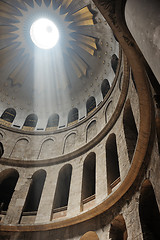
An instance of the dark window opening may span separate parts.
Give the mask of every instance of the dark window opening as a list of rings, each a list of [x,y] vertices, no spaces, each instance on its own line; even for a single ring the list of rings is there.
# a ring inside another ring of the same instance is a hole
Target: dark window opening
[[[1,118],[2,119],[8,122],[12,123],[15,118],[16,114],[16,113],[15,109],[11,108],[9,108],[5,110],[2,115]]]
[[[93,96],[88,99],[86,104],[87,114],[93,110],[95,107],[96,109],[96,102],[94,97]]]

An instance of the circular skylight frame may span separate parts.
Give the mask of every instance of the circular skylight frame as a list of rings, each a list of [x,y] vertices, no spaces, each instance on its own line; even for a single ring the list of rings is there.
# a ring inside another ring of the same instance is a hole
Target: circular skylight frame
[[[54,47],[55,47],[58,42],[59,38],[59,32],[57,27],[54,23],[54,22],[47,18],[40,18],[33,22],[30,28],[30,36],[33,43],[39,48],[44,50],[48,50],[53,48]]]

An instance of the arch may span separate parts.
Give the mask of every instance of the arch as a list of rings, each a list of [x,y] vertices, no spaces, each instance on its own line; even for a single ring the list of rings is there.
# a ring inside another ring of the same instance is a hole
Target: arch
[[[116,74],[117,69],[118,65],[119,58],[118,58],[116,54],[113,54],[111,58],[111,66],[115,74]]]
[[[99,240],[99,238],[96,232],[92,231],[89,231],[83,235],[80,239],[81,240]]]
[[[23,212],[36,212],[38,209],[42,193],[46,177],[46,171],[41,169],[41,170],[36,171],[32,176],[32,180],[27,196],[24,207]]]
[[[160,223],[160,211],[159,211],[154,192],[151,182],[147,179],[146,179],[142,185],[140,193],[139,206],[139,212],[141,225],[142,229],[143,237],[144,240],[153,239],[160,239],[160,233],[159,229]]]
[[[53,208],[53,210],[57,208],[66,207],[67,207],[68,203],[70,187],[72,172],[72,165],[70,164],[65,164],[67,165],[63,166],[59,172],[57,183],[54,199]]]
[[[87,114],[88,114],[93,110],[96,108],[96,101],[94,97],[92,96],[87,100],[86,105]]]
[[[64,148],[63,153],[67,153],[73,150],[74,150],[74,148],[76,140],[76,133],[70,133],[66,138],[64,144]]]
[[[112,114],[112,101],[110,101],[107,106],[105,112],[105,118],[106,124],[108,122]]]
[[[87,142],[95,137],[97,133],[96,122],[96,120],[94,120],[90,123],[89,124],[86,131],[86,140]]]
[[[30,127],[35,128],[38,120],[38,118],[36,114],[32,114],[28,115],[25,121],[23,126],[26,127]]]
[[[110,230],[109,239],[114,240],[127,240],[128,236],[126,226],[125,221],[122,215],[117,215],[119,216],[115,217],[116,218],[112,221]]]
[[[4,150],[3,145],[0,141],[0,159],[4,153]]]
[[[10,123],[12,123],[14,120],[16,116],[16,112],[15,109],[11,108],[9,108],[5,110],[1,116],[1,120],[2,119]]]
[[[68,124],[72,123],[78,120],[78,109],[76,108],[72,108],[74,109],[71,109],[68,115]]]
[[[11,153],[10,157],[14,158],[15,159],[26,159],[26,155],[29,142],[28,139],[24,138],[20,139],[16,142],[16,143]]]
[[[9,169],[2,171],[0,174],[0,210],[3,211],[7,211],[8,207],[10,202],[17,183],[19,177],[19,173],[14,169]]]
[[[104,79],[101,85],[101,90],[103,98],[106,96],[110,88],[110,85],[108,80],[106,79]]]
[[[127,147],[129,160],[130,162],[131,163],[133,156],[137,141],[138,133],[135,121],[132,110],[129,98],[126,102],[123,115],[123,125],[124,131]]]
[[[108,138],[107,140],[106,147],[106,159],[107,175],[108,193],[111,193],[112,189],[120,180],[120,176],[119,163],[117,149],[116,136],[113,132]]]
[[[57,128],[59,124],[59,115],[55,113],[56,114],[53,114],[49,117],[46,128]]]
[[[49,138],[50,139],[47,139],[42,143],[38,158],[39,159],[46,159],[53,158],[53,157],[55,154],[55,149],[56,151],[55,146],[55,141],[53,139]]]
[[[89,197],[95,195],[96,187],[96,154],[93,152],[86,157],[86,158],[83,165],[83,169],[82,186],[82,190],[81,195],[82,203],[84,202],[82,201]]]

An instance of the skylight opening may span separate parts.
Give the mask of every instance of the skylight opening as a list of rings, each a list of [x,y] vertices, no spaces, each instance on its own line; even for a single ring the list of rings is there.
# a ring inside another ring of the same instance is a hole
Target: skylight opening
[[[30,32],[30,36],[34,44],[38,47],[42,49],[50,49],[54,47],[57,43],[59,39],[59,33],[58,29],[54,23],[50,20],[46,18],[42,18],[37,20],[31,25]]]

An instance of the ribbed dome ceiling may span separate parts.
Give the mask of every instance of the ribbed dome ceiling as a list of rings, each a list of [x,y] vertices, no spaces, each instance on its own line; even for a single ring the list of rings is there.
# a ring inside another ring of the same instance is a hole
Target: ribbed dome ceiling
[[[5,0],[0,2],[0,74],[1,78],[0,113],[1,115],[6,108],[14,108],[17,114],[14,123],[22,126],[27,115],[31,113],[36,113],[39,120],[39,126],[44,127],[50,115],[57,112],[63,118],[66,116],[71,108],[75,107],[84,113],[87,99],[93,95],[99,102],[103,96],[100,91],[102,82],[106,77],[111,85],[114,77],[114,73],[111,67],[111,57],[115,52],[118,56],[118,44],[114,38],[111,30],[92,2],[88,0],[81,1],[77,0],[63,0],[59,1],[53,0]],[[41,17],[51,19],[58,27],[60,34],[60,39],[56,47],[50,50],[42,50],[36,47],[31,40],[30,35],[30,28],[33,22]]]

